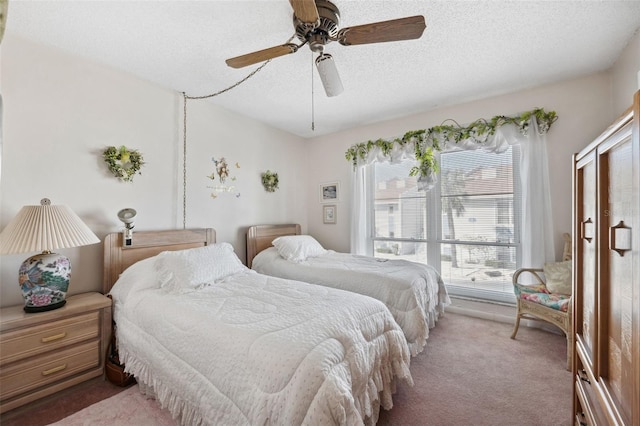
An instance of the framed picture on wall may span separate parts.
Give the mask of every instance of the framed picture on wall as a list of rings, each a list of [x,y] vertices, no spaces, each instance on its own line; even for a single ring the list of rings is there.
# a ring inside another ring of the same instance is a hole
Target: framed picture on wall
[[[339,182],[330,182],[324,183],[320,185],[320,202],[323,203],[331,202],[335,202],[339,200]]]
[[[323,206],[323,223],[326,224],[336,224],[336,218],[337,220],[336,211],[337,207],[334,205],[327,205]]]

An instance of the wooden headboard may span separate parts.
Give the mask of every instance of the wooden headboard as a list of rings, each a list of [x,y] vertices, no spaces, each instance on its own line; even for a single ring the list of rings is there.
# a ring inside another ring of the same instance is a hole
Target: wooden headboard
[[[283,224],[281,225],[258,225],[249,227],[247,231],[246,238],[247,262],[247,266],[251,268],[253,258],[263,250],[272,246],[272,241],[277,237],[289,235],[301,235],[301,228],[299,224]]]
[[[122,232],[108,234],[104,241],[104,260],[103,293],[107,294],[125,269],[140,260],[154,256],[164,251],[169,251],[200,247],[215,243],[216,237],[215,230],[211,228],[203,228],[199,229],[176,230],[154,231],[144,231],[134,232],[131,246],[123,246]]]

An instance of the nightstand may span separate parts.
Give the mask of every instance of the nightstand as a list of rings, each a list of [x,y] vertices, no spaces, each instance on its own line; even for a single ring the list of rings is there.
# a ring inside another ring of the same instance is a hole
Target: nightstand
[[[99,293],[82,293],[68,297],[65,307],[50,311],[38,313],[24,313],[22,305],[9,307],[0,309],[0,413],[10,410],[84,381],[103,374],[105,354],[111,331],[111,299]]]

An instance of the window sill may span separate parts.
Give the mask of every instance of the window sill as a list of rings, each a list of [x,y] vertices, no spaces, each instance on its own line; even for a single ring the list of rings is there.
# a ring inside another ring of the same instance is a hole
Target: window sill
[[[513,324],[515,319],[516,309],[514,305],[509,305],[469,299],[451,296],[452,303],[446,309],[446,311],[468,316],[495,321],[509,323]]]
[[[516,311],[515,305],[497,303],[450,296],[452,303],[446,308],[446,312],[450,312],[462,315],[499,322],[506,323],[513,325],[515,323]],[[519,326],[538,328],[558,334],[563,334],[561,330],[554,326],[545,322],[522,319]]]

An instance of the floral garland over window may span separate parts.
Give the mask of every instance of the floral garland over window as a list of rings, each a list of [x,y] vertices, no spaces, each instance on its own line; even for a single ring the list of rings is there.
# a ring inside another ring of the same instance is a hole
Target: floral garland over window
[[[121,181],[130,182],[136,173],[141,174],[140,169],[144,163],[142,154],[136,150],[130,150],[124,146],[118,148],[111,146],[105,149],[103,153],[103,157],[110,171]]]
[[[462,126],[450,119],[455,124],[435,126],[428,129],[409,131],[401,138],[396,138],[389,140],[381,139],[353,145],[345,152],[345,158],[353,163],[354,168],[365,161],[372,150],[380,150],[385,157],[390,159],[392,151],[410,145],[419,164],[411,169],[410,176],[428,177],[439,170],[439,166],[435,158],[435,151],[442,151],[447,144],[452,142],[458,144],[462,142],[471,143],[481,146],[486,143],[490,137],[494,136],[497,129],[505,125],[511,124],[517,126],[522,134],[527,134],[531,117],[535,118],[540,132],[545,134],[557,119],[556,111],[547,112],[540,107],[513,117],[501,116],[495,116],[491,120],[479,119],[466,126]]]
[[[275,192],[278,188],[279,182],[278,173],[268,170],[261,174],[263,188],[268,192]]]

